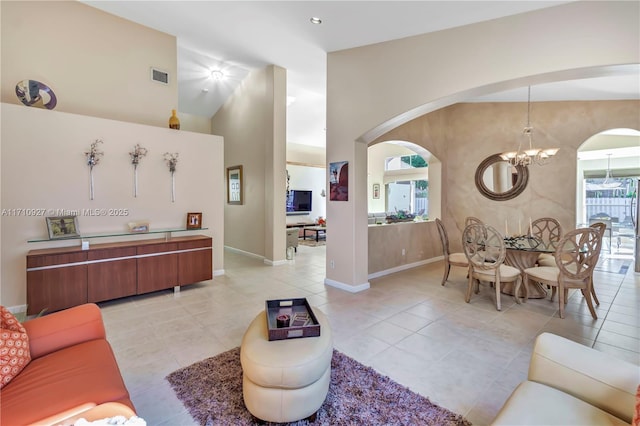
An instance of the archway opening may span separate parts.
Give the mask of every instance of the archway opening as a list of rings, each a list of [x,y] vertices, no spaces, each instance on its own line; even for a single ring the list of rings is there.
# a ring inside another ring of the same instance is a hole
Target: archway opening
[[[635,228],[637,221],[638,184],[640,177],[640,131],[632,129],[611,129],[592,136],[581,145],[577,154],[577,179],[576,226],[586,226],[597,221],[604,222],[607,226],[603,243],[603,254],[609,257],[633,259],[635,247]]]
[[[441,162],[427,150],[423,147],[409,141],[389,140],[369,146],[368,151],[368,201],[369,223],[378,223],[384,221],[384,215],[409,215],[425,220],[440,216],[441,207]]]

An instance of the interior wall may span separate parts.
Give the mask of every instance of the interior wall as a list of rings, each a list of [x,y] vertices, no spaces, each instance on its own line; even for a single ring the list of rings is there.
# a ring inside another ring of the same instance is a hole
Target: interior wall
[[[226,167],[243,165],[243,197],[244,201],[242,205],[230,205],[225,203],[225,245],[236,250],[274,261],[279,261],[285,259],[285,220],[284,209],[286,193],[286,142],[282,129],[276,133],[275,126],[282,126],[287,122],[283,114],[274,115],[274,104],[276,97],[282,102],[286,102],[286,85],[274,83],[274,78],[285,70],[273,66],[251,72],[242,82],[233,94],[212,118],[212,131],[224,137],[226,146],[224,162]],[[282,249],[272,249],[274,243],[273,238],[267,239],[267,227],[273,227],[276,220],[280,223],[282,238],[278,237],[277,243]],[[274,213],[279,207],[278,214]]]
[[[157,31],[101,11],[77,1],[1,1],[1,102],[22,105],[15,94],[15,84],[25,79],[37,80],[51,87],[57,98],[56,111],[67,112],[167,128],[171,110],[178,108],[176,37]],[[170,73],[169,84],[165,85],[151,80],[151,66]]]
[[[26,304],[26,255],[29,250],[81,244],[79,240],[66,240],[26,243],[28,239],[47,238],[46,216],[62,216],[64,211],[76,211],[81,234],[127,232],[129,221],[149,221],[151,230],[186,227],[187,212],[203,212],[203,230],[194,232],[213,237],[213,263],[216,276],[224,273],[223,243],[224,239],[223,213],[224,183],[223,161],[224,145],[222,137],[136,124],[2,103],[0,148],[1,156],[1,206],[3,213],[0,226],[2,237],[0,303],[7,306]],[[104,141],[97,147],[105,153],[94,170],[94,200],[89,197],[90,178],[85,153],[96,138]],[[137,143],[149,151],[138,166],[138,197],[133,197],[133,170],[129,153]],[[171,174],[164,158],[166,152],[179,154],[175,177],[175,203],[171,199]],[[159,238],[157,233],[132,237],[91,239],[89,244],[132,239]]]
[[[422,113],[436,110],[468,97],[552,80],[599,75],[617,64],[640,64],[638,41],[640,37],[640,4],[636,2],[612,1],[608,2],[573,2],[559,6],[452,29],[351,49],[328,53],[327,63],[327,161],[350,161],[349,202],[328,202],[327,213],[334,221],[333,237],[327,241],[327,283],[353,291],[368,288],[367,271],[366,199],[361,203],[361,194],[367,194],[366,155],[362,155],[360,146],[373,141],[376,137]],[[465,157],[474,145],[467,145],[461,158],[444,145],[430,149],[443,163],[443,216],[448,215],[446,183],[453,173],[448,168],[451,162],[466,163]],[[340,259],[340,264],[330,268],[333,259]],[[393,73],[388,72],[392,63]]]
[[[577,152],[581,145],[594,134],[611,128],[624,127],[637,128],[640,124],[640,101],[622,101],[562,102],[549,102],[531,103],[531,123],[534,129],[534,146],[539,147],[560,147],[559,151],[547,165],[541,166],[535,165],[529,166],[529,183],[523,193],[514,199],[503,201],[493,201],[481,195],[475,185],[475,172],[478,166],[486,157],[498,153],[517,149],[517,142],[526,119],[527,103],[467,103],[454,105],[413,120],[384,135],[379,139],[395,139],[399,137],[420,144],[430,151],[437,151],[440,146],[447,146],[448,159],[443,165],[448,171],[443,187],[447,201],[443,209],[442,219],[448,231],[452,249],[458,252],[461,248],[460,240],[465,218],[474,215],[504,233],[506,220],[511,233],[516,233],[519,221],[524,228],[530,219],[549,216],[558,219],[564,229],[575,228]]]

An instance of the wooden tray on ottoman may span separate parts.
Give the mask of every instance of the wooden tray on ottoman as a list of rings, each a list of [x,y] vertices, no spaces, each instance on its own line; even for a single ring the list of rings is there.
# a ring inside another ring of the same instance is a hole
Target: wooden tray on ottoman
[[[320,335],[320,325],[306,298],[296,298],[292,299],[287,299],[267,300],[265,310],[268,329],[268,341],[308,337],[315,337]],[[290,322],[288,327],[278,327],[276,317],[284,314],[289,315]],[[303,324],[298,325],[293,323],[296,316],[303,316],[307,315],[307,321]]]

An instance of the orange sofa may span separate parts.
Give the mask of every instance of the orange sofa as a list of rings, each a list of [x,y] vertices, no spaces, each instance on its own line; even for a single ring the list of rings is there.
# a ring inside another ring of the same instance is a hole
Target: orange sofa
[[[135,409],[123,380],[112,349],[107,339],[100,309],[94,304],[86,304],[27,321],[23,324],[28,335],[31,360],[27,366],[0,391],[0,425],[13,426],[35,424],[41,425],[56,424],[68,424],[73,419],[83,416],[86,420],[123,415],[128,418],[135,415]]]

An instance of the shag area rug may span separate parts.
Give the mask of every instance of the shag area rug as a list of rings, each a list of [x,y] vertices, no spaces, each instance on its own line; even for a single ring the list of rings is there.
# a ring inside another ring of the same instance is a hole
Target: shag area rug
[[[313,423],[303,420],[289,425],[436,425],[440,426],[471,425],[463,416],[456,414],[433,403],[427,398],[417,394],[366,366],[339,352],[334,350],[331,366],[331,378],[327,398],[317,413],[316,419]],[[175,371],[167,376],[168,381],[193,418],[202,425],[260,425],[245,407],[242,394],[242,371],[240,361],[240,348],[236,348]]]

